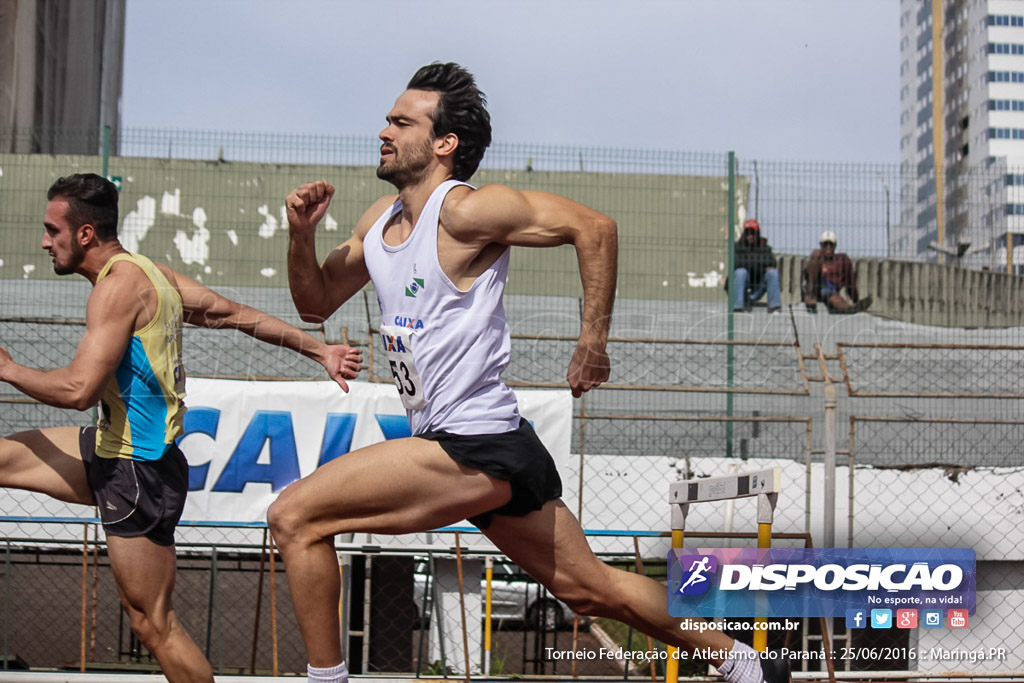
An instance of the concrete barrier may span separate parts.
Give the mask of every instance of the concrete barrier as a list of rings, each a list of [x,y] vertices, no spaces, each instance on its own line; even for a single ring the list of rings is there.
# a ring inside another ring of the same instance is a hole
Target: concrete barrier
[[[876,315],[917,324],[963,328],[1024,326],[1024,278],[999,272],[969,269],[931,263],[859,258],[853,260],[857,275],[858,290],[861,297],[871,295],[874,300],[869,312]],[[783,303],[802,304],[801,285],[803,268],[808,256],[778,255]]]

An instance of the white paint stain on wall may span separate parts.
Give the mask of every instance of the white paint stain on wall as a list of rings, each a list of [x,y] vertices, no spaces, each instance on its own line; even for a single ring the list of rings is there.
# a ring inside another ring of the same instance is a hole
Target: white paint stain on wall
[[[234,229],[230,229],[225,232],[232,243],[234,247],[238,245],[238,238],[237,233]]]
[[[324,221],[324,229],[327,231],[338,231],[338,223],[330,214],[326,214]]]
[[[22,267],[24,274],[22,279],[28,279],[32,273],[35,269],[35,264],[26,264]]]
[[[193,223],[196,227],[201,228],[206,228],[207,216],[204,209],[201,207],[196,207],[193,212]]]
[[[210,233],[204,228],[197,228],[191,237],[187,236],[184,231],[177,231],[173,241],[183,262],[187,264],[205,264],[209,254],[209,250],[208,245]]]
[[[691,272],[687,272],[688,283],[690,287],[694,287],[715,288],[721,286],[723,281],[721,273],[717,271],[711,271],[701,275]]]
[[[195,229],[191,237],[181,230],[177,231],[174,238],[174,243],[183,262],[187,264],[192,264],[196,263],[204,265],[209,257],[209,247],[210,233],[206,226],[207,217],[202,207],[197,207],[193,212],[192,218]],[[210,273],[208,265],[205,272]]]
[[[174,195],[164,191],[161,201],[161,213],[165,215],[180,215],[181,195],[180,189],[175,188]]]
[[[264,221],[259,228],[258,233],[260,237],[267,239],[271,238],[275,233],[279,225],[277,220],[274,216],[270,215],[269,209],[267,205],[262,205],[256,210],[260,215],[264,216]]]
[[[145,237],[148,231],[153,225],[155,221],[156,199],[149,196],[144,196],[137,200],[136,209],[130,212],[124,217],[119,235],[120,240],[125,249],[131,252],[137,252],[139,244]]]
[[[276,269],[270,267],[266,267],[260,270],[260,274],[265,277],[270,278],[276,275]]]

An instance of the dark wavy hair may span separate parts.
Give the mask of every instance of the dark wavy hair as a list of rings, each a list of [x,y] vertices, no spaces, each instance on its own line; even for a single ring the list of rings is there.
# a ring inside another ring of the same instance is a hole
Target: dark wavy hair
[[[438,138],[452,132],[459,138],[459,144],[454,156],[453,177],[458,180],[466,181],[475,173],[491,140],[491,124],[484,93],[477,88],[473,75],[456,63],[444,63],[436,62],[419,69],[408,83],[407,89],[439,92],[440,98],[432,117],[434,138]]]
[[[72,175],[60,178],[52,184],[47,193],[47,199],[64,198],[68,203],[67,218],[74,226],[75,230],[86,224],[92,225],[100,241],[108,241],[117,238],[118,210],[118,190],[114,184],[101,176],[91,173]]]

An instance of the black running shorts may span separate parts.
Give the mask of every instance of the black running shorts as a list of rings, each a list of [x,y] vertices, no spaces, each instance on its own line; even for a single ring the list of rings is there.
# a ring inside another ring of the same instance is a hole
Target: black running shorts
[[[546,502],[562,497],[562,484],[552,457],[530,424],[523,418],[516,430],[499,434],[459,435],[441,431],[430,431],[415,435],[421,438],[436,441],[455,462],[484,472],[511,485],[511,498],[509,502],[495,509],[469,519],[477,528],[486,529],[491,523],[494,515],[521,517],[540,509]]]
[[[160,546],[174,545],[174,532],[182,514],[188,489],[188,466],[185,457],[175,444],[171,444],[159,461],[149,461],[98,457],[95,452],[95,427],[84,427],[80,433],[80,448],[89,486],[93,493],[105,531],[109,535],[124,537],[144,536]]]

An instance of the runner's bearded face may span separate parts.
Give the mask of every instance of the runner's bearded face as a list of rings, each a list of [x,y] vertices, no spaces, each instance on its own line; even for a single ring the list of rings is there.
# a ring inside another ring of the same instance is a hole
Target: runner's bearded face
[[[85,257],[85,252],[77,239],[77,230],[73,229],[66,217],[68,206],[67,201],[61,198],[56,198],[48,203],[44,218],[44,234],[41,246],[51,257],[55,274],[60,275],[66,275],[74,273]]]
[[[400,147],[394,143],[385,142],[381,147],[381,159],[377,171],[377,177],[401,188],[415,183],[422,177],[433,158],[431,140],[426,140],[418,145],[410,144],[406,147]]]
[[[434,158],[433,149],[433,113],[439,98],[438,93],[410,90],[402,94],[387,117],[388,125],[379,135],[382,141],[377,177],[400,188],[418,182],[424,175]]]

